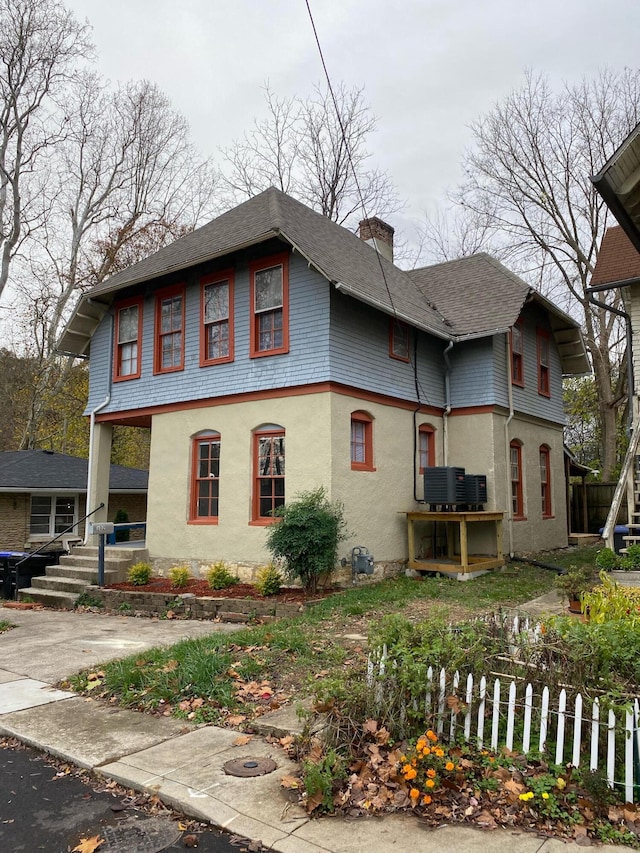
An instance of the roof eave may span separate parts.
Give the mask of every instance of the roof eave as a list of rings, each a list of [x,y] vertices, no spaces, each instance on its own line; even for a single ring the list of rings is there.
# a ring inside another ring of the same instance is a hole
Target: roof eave
[[[637,250],[640,250],[640,123],[631,132],[605,164],[598,174],[591,177],[592,183]]]

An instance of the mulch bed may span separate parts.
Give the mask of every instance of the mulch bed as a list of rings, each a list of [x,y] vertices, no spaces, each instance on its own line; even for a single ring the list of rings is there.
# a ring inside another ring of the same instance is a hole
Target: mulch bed
[[[299,588],[282,588],[279,594],[266,597],[262,595],[254,585],[247,583],[240,583],[221,589],[212,589],[206,580],[191,578],[185,587],[173,587],[169,578],[156,577],[150,579],[149,583],[144,585],[134,585],[127,582],[112,584],[105,587],[107,589],[145,593],[154,593],[171,594],[176,596],[191,594],[201,597],[244,599],[285,603],[303,603],[320,600],[336,592],[340,591],[338,587],[330,587],[321,589],[314,595],[309,595]]]

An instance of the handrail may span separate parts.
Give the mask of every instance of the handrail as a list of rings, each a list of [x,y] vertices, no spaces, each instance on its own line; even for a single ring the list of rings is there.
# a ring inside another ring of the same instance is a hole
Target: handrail
[[[614,549],[614,530],[622,501],[622,497],[627,488],[628,482],[628,476],[637,454],[637,450],[640,437],[640,425],[637,425],[633,432],[626,452],[624,461],[603,530],[602,538],[606,540],[607,547]]]
[[[105,506],[103,501],[100,505],[75,522],[53,538],[41,546],[35,551],[31,552],[21,560],[15,564],[14,568],[16,569],[23,563],[27,561],[44,550],[50,545],[71,531],[75,527],[80,524],[96,512]]]

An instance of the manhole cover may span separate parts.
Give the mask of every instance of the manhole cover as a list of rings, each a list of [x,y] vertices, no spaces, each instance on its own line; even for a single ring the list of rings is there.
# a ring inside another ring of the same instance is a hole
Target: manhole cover
[[[245,757],[228,761],[223,766],[225,773],[239,777],[252,777],[265,775],[274,771],[278,765],[270,758],[263,758]]]
[[[100,853],[159,853],[177,841],[182,834],[174,820],[154,817],[141,819],[133,817],[120,821],[115,825],[104,826],[100,830],[100,837],[104,840],[99,849]]]

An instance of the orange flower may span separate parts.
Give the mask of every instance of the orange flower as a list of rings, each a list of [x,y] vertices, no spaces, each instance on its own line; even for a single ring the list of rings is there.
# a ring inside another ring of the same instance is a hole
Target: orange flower
[[[433,788],[435,785],[435,783],[433,779],[429,778],[426,782],[426,787],[429,788]]]
[[[434,750],[434,751],[437,757],[442,758],[444,755],[444,751],[442,748],[438,748]]]
[[[436,774],[436,773],[435,769],[431,768],[430,767],[427,771],[427,776],[430,778],[435,778]]]
[[[423,754],[424,756],[428,756],[431,752],[430,746],[429,748],[428,746],[423,749]]]
[[[414,768],[409,765],[405,765],[403,769],[403,774],[406,781],[409,781],[413,779],[417,776],[417,772],[415,768]]]
[[[429,794],[425,794],[422,799],[422,803],[423,805],[427,805],[431,803],[432,802],[432,798]]]
[[[419,789],[415,788],[411,788],[409,795],[412,800],[416,800],[420,797],[420,793]]]
[[[454,766],[453,762],[449,761],[445,764],[445,770],[450,771],[454,770]]]
[[[416,750],[418,751],[422,751],[426,748],[428,748],[427,745],[427,740],[424,738],[419,738],[416,745]]]
[[[437,741],[437,736],[432,730],[428,730],[426,734],[426,737],[433,742]]]

